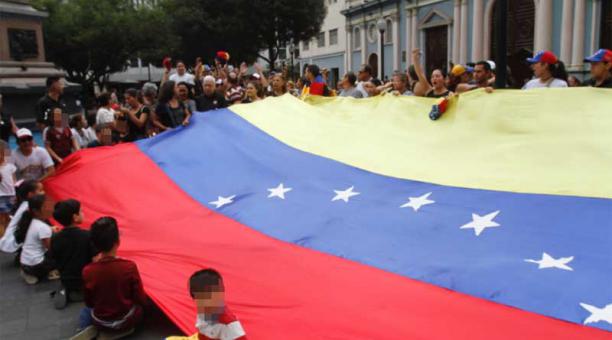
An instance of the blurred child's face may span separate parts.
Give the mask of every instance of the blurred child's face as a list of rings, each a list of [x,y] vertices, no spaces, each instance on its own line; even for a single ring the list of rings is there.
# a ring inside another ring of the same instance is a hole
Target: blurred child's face
[[[41,217],[42,219],[46,219],[50,218],[53,214],[55,203],[52,199],[47,198],[43,204],[43,205],[41,209]]]
[[[40,183],[37,183],[35,191],[32,194],[32,196],[37,195],[44,195],[45,193],[43,185],[39,182]]]
[[[57,108],[53,110],[53,117],[54,125],[57,127],[61,127],[62,125],[62,113],[61,109]]]
[[[225,305],[224,300],[224,286],[213,286],[210,291],[197,291],[193,293],[198,313],[199,314],[205,314],[209,315],[214,314],[218,314],[222,313]]]
[[[84,215],[81,209],[78,214],[73,215],[73,220],[75,225],[78,225],[82,223],[84,219]]]

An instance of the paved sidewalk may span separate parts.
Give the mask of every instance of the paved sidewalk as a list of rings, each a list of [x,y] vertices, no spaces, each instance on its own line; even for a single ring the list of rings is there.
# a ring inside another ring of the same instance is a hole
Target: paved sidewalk
[[[43,282],[33,286],[29,286],[25,284],[19,274],[19,270],[12,265],[12,256],[5,254],[0,254],[0,339],[35,339],[44,340],[67,339],[74,334],[78,324],[78,315],[83,303],[71,303],[65,310],[55,310],[48,294],[56,288],[57,282]],[[181,333],[175,325],[171,323],[163,313],[152,304],[147,310],[143,327],[133,335],[125,339],[163,339],[169,335],[180,335]]]

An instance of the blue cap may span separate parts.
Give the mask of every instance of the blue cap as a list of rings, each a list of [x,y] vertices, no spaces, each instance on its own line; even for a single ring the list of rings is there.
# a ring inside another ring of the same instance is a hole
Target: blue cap
[[[528,63],[536,63],[541,62],[549,64],[556,64],[558,60],[556,56],[552,52],[548,51],[540,51],[532,58],[527,58]]]
[[[605,49],[600,49],[592,55],[584,59],[584,62],[612,62],[612,51]]]

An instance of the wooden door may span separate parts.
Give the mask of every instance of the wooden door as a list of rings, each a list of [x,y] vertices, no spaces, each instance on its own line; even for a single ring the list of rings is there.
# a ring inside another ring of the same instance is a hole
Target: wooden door
[[[425,40],[426,50],[425,52],[427,77],[429,77],[434,69],[438,69],[447,70],[448,61],[447,57],[448,53],[448,26],[444,25],[425,29]]]

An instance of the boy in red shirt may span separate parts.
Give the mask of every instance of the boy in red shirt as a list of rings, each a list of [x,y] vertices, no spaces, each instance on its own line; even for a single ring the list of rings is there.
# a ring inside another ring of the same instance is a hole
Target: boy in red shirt
[[[245,332],[241,324],[237,319],[225,305],[224,290],[224,285],[221,275],[213,269],[204,269],[193,273],[189,280],[190,295],[194,299],[197,309],[196,327],[199,332],[190,337],[170,337],[166,340],[210,340],[214,339],[231,340],[247,340]]]
[[[86,308],[81,311],[80,328],[93,333],[97,330],[106,331],[131,333],[142,318],[143,310],[142,306],[146,303],[147,297],[143,289],[142,282],[136,264],[132,261],[116,257],[117,250],[119,246],[119,234],[116,220],[111,217],[101,217],[93,223],[90,230],[90,238],[94,248],[100,252],[95,261],[84,268],[82,273],[83,281],[83,291]],[[94,325],[96,329],[92,329],[91,325]]]

